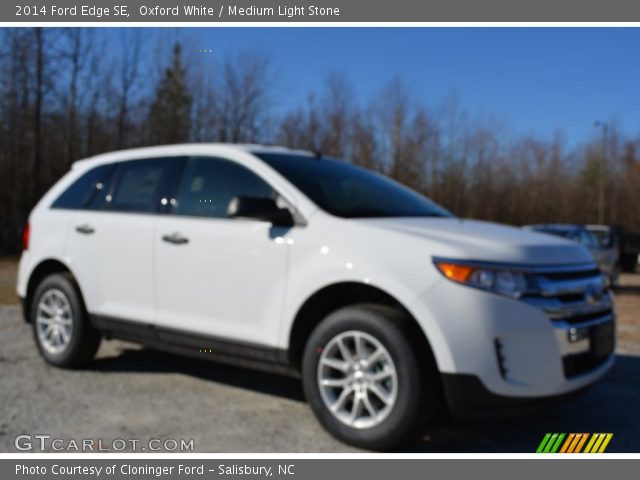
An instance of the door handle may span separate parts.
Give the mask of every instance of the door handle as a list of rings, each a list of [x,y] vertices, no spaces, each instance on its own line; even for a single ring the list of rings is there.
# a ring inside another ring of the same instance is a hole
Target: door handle
[[[181,245],[189,243],[189,239],[183,236],[176,232],[175,233],[164,235],[162,236],[162,240],[165,242],[170,243],[176,245]]]
[[[87,224],[85,224],[77,226],[75,230],[79,233],[87,235],[92,234],[95,232],[94,228]]]

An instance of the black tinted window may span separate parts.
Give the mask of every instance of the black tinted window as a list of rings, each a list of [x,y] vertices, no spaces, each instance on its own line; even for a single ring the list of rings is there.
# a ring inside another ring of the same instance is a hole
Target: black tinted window
[[[99,166],[92,169],[87,172],[80,177],[59,196],[52,205],[52,208],[73,209],[79,209],[86,208],[92,200],[99,192],[104,190],[109,176],[114,168],[113,164]]]
[[[371,217],[452,216],[446,210],[418,193],[393,181],[386,177],[354,165],[328,158],[316,159],[312,157],[300,155],[263,153],[257,152],[256,155],[286,178],[321,208],[331,214],[346,218]]]
[[[274,197],[274,191],[264,180],[243,166],[230,161],[216,158],[196,157],[190,159],[185,169],[179,189],[174,213],[185,215],[227,218],[227,210],[230,202],[235,196]]]
[[[173,158],[161,158],[157,159],[149,159],[137,160],[120,163],[115,174],[115,184],[109,193],[104,196],[96,207],[109,210],[133,212],[155,212],[160,210],[162,197],[167,202],[171,185],[174,181],[178,171],[179,159]]]

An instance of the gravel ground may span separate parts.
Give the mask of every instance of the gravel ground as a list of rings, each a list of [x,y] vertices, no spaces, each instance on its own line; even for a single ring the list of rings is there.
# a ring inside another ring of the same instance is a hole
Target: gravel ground
[[[46,434],[65,439],[101,438],[107,445],[115,438],[135,438],[145,442],[152,438],[193,439],[196,452],[350,452],[355,451],[333,439],[318,425],[303,399],[300,383],[292,379],[164,354],[119,341],[103,342],[96,361],[85,371],[59,370],[46,365],[37,354],[29,328],[22,320],[17,305],[0,306],[0,452],[15,452],[14,438],[21,433]],[[616,301],[620,321],[618,358],[615,367],[605,379],[574,400],[547,409],[537,414],[511,418],[457,421],[444,417],[420,440],[406,447],[409,452],[533,452],[545,432],[614,432],[608,452],[640,452],[640,419],[635,411],[640,400],[640,275],[625,275]]]

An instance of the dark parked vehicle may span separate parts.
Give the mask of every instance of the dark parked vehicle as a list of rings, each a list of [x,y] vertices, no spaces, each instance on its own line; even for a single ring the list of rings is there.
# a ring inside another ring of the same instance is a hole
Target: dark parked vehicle
[[[640,234],[630,232],[623,227],[618,225],[605,225],[597,227],[608,227],[615,238],[618,247],[621,269],[625,272],[635,272],[639,261],[640,261]]]
[[[622,267],[621,238],[616,229],[610,225],[594,224],[585,225],[585,228],[595,236],[598,242],[599,246],[598,252],[595,254],[596,258],[600,257],[607,262],[615,262],[616,278]]]
[[[594,232],[595,226],[588,226],[577,224],[539,224],[525,226],[524,228],[565,238],[580,244],[587,248],[592,254],[601,271],[608,278],[610,286],[617,286],[620,269],[620,258],[616,240],[610,231],[601,232],[603,231]]]

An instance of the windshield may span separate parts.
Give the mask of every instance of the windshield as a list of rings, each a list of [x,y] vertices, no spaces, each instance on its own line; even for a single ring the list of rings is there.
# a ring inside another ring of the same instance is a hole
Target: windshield
[[[452,216],[448,211],[416,192],[395,182],[384,176],[348,163],[328,158],[318,158],[302,155],[257,152],[253,153],[277,171],[300,190],[323,210],[333,215],[345,218],[388,217],[448,217]]]
[[[613,238],[609,230],[601,229],[588,229],[589,232],[595,236],[600,246],[604,248],[611,248],[614,242]]]

